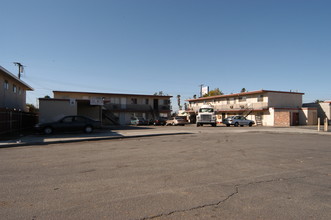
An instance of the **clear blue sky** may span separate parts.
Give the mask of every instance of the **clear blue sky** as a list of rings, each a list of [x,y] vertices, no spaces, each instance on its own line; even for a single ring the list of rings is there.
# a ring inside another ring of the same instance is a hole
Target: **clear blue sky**
[[[305,92],[304,101],[331,100],[331,0],[325,0],[99,0],[0,0],[1,11],[0,16],[0,65],[16,75],[17,69],[11,62],[20,62],[26,66],[22,79],[34,88],[35,92],[28,92],[27,103],[35,103],[36,98],[52,95],[53,90],[146,94],[153,94],[160,91],[175,97],[180,94],[184,100],[199,94],[199,84],[206,84],[212,89],[219,88],[226,94],[239,92],[243,87],[250,91],[262,89]],[[178,103],[173,99],[174,109]]]

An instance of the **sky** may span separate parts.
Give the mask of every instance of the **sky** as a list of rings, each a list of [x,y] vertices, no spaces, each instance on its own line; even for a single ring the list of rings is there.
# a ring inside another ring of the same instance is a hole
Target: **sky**
[[[219,88],[224,94],[237,93],[243,88],[249,91],[261,90],[296,91],[305,93],[302,101],[309,102],[317,100],[331,100],[331,0],[83,0],[0,0],[0,65],[16,75],[18,71],[13,62],[20,62],[26,67],[21,79],[33,87],[34,91],[27,93],[27,103],[36,104],[36,100],[47,95],[53,96],[52,90],[139,94],[153,94],[160,91],[172,96],[173,109],[178,108],[176,97],[181,94],[182,105],[185,100],[200,94],[200,84],[207,85],[211,89]]]

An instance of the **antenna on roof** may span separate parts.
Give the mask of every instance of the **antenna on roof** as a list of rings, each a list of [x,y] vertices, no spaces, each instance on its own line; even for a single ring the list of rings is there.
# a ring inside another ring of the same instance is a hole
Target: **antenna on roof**
[[[13,62],[17,67],[18,65],[18,76],[19,80],[21,77],[21,73],[25,72],[24,71],[24,67],[26,67],[21,64],[22,63],[17,62]]]

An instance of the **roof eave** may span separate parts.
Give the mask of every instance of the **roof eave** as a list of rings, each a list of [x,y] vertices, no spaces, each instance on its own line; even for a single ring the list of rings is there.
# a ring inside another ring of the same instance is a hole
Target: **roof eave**
[[[1,66],[0,65],[0,70],[1,70],[6,74],[13,79],[17,81],[26,87],[26,90],[33,91],[34,89],[26,83],[17,77],[6,69]]]

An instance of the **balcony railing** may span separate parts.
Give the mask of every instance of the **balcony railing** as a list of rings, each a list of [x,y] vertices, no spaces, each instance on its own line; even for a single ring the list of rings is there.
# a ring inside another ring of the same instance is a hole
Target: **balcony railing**
[[[159,104],[158,109],[152,109],[154,108],[150,105],[146,104],[105,104],[104,107],[109,110],[112,111],[150,111],[170,111],[170,106],[168,105],[160,105]]]
[[[216,112],[217,111],[229,111],[238,110],[236,111],[243,110],[247,110],[247,109],[251,110],[255,110],[268,109],[268,107],[269,107],[267,102],[263,102],[259,103],[245,103],[239,104],[241,103],[231,104],[227,104],[223,105],[221,104],[217,104],[213,105]],[[189,110],[196,112],[199,110],[200,106],[189,106],[188,109]]]

